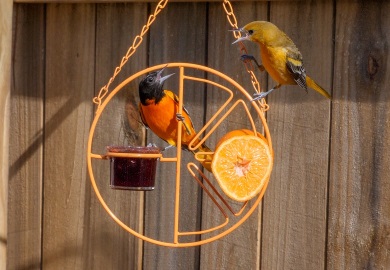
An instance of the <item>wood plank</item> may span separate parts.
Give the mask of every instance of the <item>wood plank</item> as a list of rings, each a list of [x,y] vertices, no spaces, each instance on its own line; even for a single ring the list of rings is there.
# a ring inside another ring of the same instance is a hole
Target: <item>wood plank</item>
[[[8,238],[8,269],[39,268],[41,264],[42,221],[43,141],[44,132],[43,123],[44,106],[43,102],[44,90],[44,54],[45,50],[44,29],[44,5],[33,6],[29,5],[18,5],[15,7],[14,48],[13,57],[14,61],[13,76],[14,80],[11,95],[11,110],[12,120],[10,124],[10,132],[11,136],[9,149],[10,153],[9,197]]]
[[[9,144],[10,126],[9,128],[10,106],[11,74],[12,34],[12,13],[13,9],[12,0],[0,2],[0,23],[1,27],[0,36],[0,70],[2,71],[0,77],[0,116],[1,122],[0,143],[1,147],[0,156],[0,232],[0,269],[6,269],[7,233],[7,216],[8,212],[7,208],[8,190],[9,158]]]
[[[14,0],[15,3],[91,3],[104,3],[102,4],[109,3],[113,3],[140,2],[140,0]],[[190,1],[186,0],[169,0],[169,2],[201,2],[199,3],[206,2],[219,2],[222,0],[194,0]],[[246,1],[249,2],[253,0],[231,0],[231,2],[242,2]],[[145,2],[158,2],[161,0],[145,0],[147,1],[142,1]],[[269,1],[292,1],[294,0],[267,0]],[[263,2],[268,1],[266,0],[258,0]]]
[[[147,4],[104,4],[97,5],[96,68],[95,96],[102,86],[106,84],[123,57],[132,43],[135,36],[139,34],[144,24],[147,20]],[[115,223],[107,214],[101,206],[96,196],[92,193],[90,203],[91,207],[90,216],[90,245],[95,248],[94,254],[88,252],[90,269],[142,269],[142,242]],[[138,98],[137,84],[135,82],[117,94],[106,108],[98,124],[93,145],[94,153],[104,153],[107,145],[142,145],[144,140],[144,134],[142,126],[139,122],[136,98]],[[95,162],[94,173],[101,194],[112,211],[125,223],[131,228],[142,233],[143,219],[143,192],[116,190],[109,188],[110,173],[108,160]],[[146,50],[147,46],[146,41],[130,59],[112,84],[109,90],[113,90],[115,86],[133,73],[146,66],[147,56]]]
[[[221,239],[201,247],[201,269],[259,269],[260,258],[261,224],[261,206],[260,205],[245,223],[228,235]],[[209,16],[208,47],[208,65],[224,73],[239,82],[251,95],[254,91],[249,76],[243,64],[240,60],[240,55],[238,44],[231,45],[234,40],[232,33],[227,31],[231,28],[221,3],[210,4]],[[268,3],[234,3],[233,8],[240,27],[253,20],[266,20],[268,11]],[[211,145],[215,145],[221,137],[229,131],[236,129],[247,128],[251,128],[244,110],[235,110],[221,125],[212,135],[211,140]],[[203,200],[202,223],[202,228],[206,229],[214,227],[220,224],[224,221],[220,212],[208,197],[204,193]],[[207,94],[207,119],[211,118],[227,99],[226,94],[222,91],[209,87]],[[230,217],[228,226],[214,233],[204,235],[203,239],[222,232],[240,220],[242,216],[237,217],[239,218]],[[266,78],[264,73],[260,74],[255,71],[262,87],[266,87]],[[253,53],[258,50],[255,44],[245,43],[247,50]],[[258,123],[257,126],[258,130],[262,131],[262,125]],[[242,98],[236,89],[234,93]],[[214,184],[218,187],[214,178]],[[223,83],[220,79],[216,81]],[[229,202],[234,205],[231,199]]]
[[[201,64],[205,64],[206,32],[206,4],[182,3],[173,3],[161,13],[150,29],[149,54],[149,65],[161,64],[167,62],[191,62]],[[152,238],[172,243],[174,239],[174,208],[176,168],[174,164],[159,163],[156,179],[156,189],[146,194],[145,217],[145,233]],[[193,160],[192,154],[183,150],[180,197],[179,231],[191,231],[200,229],[200,198],[199,187],[188,173],[184,164]],[[149,269],[157,268],[166,269],[189,269],[199,267],[199,247],[184,249],[172,249],[145,243],[144,268]],[[204,110],[204,89],[195,90],[195,83],[186,83],[184,91],[184,104],[189,111],[196,130],[203,126]],[[165,83],[165,87],[178,94],[178,69],[169,69],[164,74],[177,73]],[[152,142],[163,147],[167,145],[148,130],[147,135],[147,142]],[[180,237],[179,242],[195,241],[198,237]],[[165,151],[164,156],[171,156],[176,154],[176,147]]]
[[[325,263],[327,196],[327,183],[328,175],[330,102],[312,90],[305,91],[296,86],[283,86],[268,97],[270,108],[268,115],[268,122],[273,140],[275,155],[274,167],[270,183],[264,201],[262,256],[261,264],[263,269],[325,269]],[[270,10],[270,21],[288,34],[295,43],[302,53],[307,73],[326,89],[331,91],[332,61],[333,1],[324,1],[271,3]],[[274,87],[275,83],[271,78],[269,85]]]
[[[47,5],[46,53],[45,120],[44,139],[45,143],[44,152],[43,249],[43,260],[42,269],[90,269],[88,258],[94,254],[101,254],[98,249],[105,249],[105,246],[89,246],[90,235],[89,220],[91,188],[86,170],[85,150],[87,143],[87,137],[93,113],[91,99],[94,94],[95,34],[95,5],[53,5]],[[98,237],[107,237],[102,234]]]
[[[390,40],[387,29],[389,22],[390,3],[385,1],[363,2],[338,1],[336,9],[335,60],[334,96],[335,100],[332,110],[332,135],[331,152],[328,245],[328,269],[390,269],[390,244],[388,240],[390,215],[390,187],[389,183],[390,145],[390,99],[388,70],[390,70],[390,60],[388,46]]]

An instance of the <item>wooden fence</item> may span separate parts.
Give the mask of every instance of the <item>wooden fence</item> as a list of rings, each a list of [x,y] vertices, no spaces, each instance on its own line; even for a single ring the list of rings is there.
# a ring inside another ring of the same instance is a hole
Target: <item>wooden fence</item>
[[[53,3],[29,0],[15,2],[13,8],[11,84],[3,83],[1,97],[3,125],[2,144],[9,147],[1,156],[2,176],[9,178],[0,186],[1,202],[0,222],[7,216],[7,226],[1,222],[0,239],[1,251],[6,251],[7,269],[308,269],[390,269],[390,76],[385,75],[390,65],[390,1],[282,1],[260,2],[242,1],[232,2],[240,26],[254,20],[270,20],[291,36],[303,54],[307,72],[334,95],[331,102],[311,90],[307,93],[296,86],[283,87],[269,96],[267,118],[273,140],[275,162],[270,182],[262,203],[244,224],[226,237],[206,245],[190,248],[168,248],[142,242],[119,227],[104,211],[91,187],[86,167],[86,153],[87,139],[95,109],[92,99],[108,80],[157,3]],[[171,2],[159,15],[142,44],[121,72],[115,83],[146,67],[167,62],[193,62],[220,70],[251,90],[251,84],[233,40],[221,2]],[[170,182],[174,169],[159,170],[156,191],[132,196],[123,191],[113,191],[102,185],[102,194],[124,221],[136,228],[147,226],[146,233],[168,241],[172,235],[172,198],[175,186]],[[137,91],[128,91],[115,100],[97,134],[97,147],[103,148],[110,143],[144,143],[145,134],[134,113],[138,97]],[[217,217],[196,184],[183,185],[181,200],[182,210],[189,216],[179,224],[186,229],[200,229],[214,223]],[[185,99],[197,127],[212,115],[219,105],[220,95],[206,90],[195,91]],[[267,89],[275,85],[264,73],[259,75],[262,88]],[[96,169],[101,178],[108,179],[108,167],[102,165]],[[240,124],[240,117],[233,118],[225,125],[226,130]],[[246,44],[250,53],[259,56],[258,46]],[[162,143],[148,131],[146,140]],[[2,56],[11,54],[9,46],[3,46]],[[9,1],[4,1],[0,6],[10,12]],[[0,59],[6,75],[8,61]]]

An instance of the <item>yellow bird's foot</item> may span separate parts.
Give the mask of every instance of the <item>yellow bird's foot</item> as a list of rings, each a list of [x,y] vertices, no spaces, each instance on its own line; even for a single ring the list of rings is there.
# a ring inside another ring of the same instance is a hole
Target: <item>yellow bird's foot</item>
[[[254,92],[252,101],[256,101],[266,97],[268,94],[268,92],[261,92],[259,93],[255,93]]]
[[[263,72],[265,70],[264,66],[259,64],[254,56],[250,55],[249,55],[243,54],[245,55],[241,55],[240,60],[244,62],[245,63],[247,63],[251,61],[255,61],[254,62],[259,69],[259,70]]]
[[[254,101],[264,98],[268,95],[273,91],[276,89],[280,88],[281,86],[281,84],[278,85],[265,92],[255,93],[254,92],[252,101]]]
[[[260,100],[260,99],[264,98],[274,90],[278,88],[275,87],[265,92],[255,93],[254,92],[252,101]]]

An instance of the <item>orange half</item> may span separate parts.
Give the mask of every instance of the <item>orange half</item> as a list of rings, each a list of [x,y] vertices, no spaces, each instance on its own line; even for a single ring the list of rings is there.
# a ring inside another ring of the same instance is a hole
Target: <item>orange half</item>
[[[227,139],[222,138],[214,154],[212,162],[212,171],[221,188],[226,195],[232,199],[240,202],[249,200],[259,194],[270,175],[272,170],[273,160],[272,153],[265,138],[252,135],[238,135]]]

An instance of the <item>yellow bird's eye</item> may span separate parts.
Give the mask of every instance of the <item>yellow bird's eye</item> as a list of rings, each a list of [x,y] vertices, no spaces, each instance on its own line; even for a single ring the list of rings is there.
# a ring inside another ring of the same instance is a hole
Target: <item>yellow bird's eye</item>
[[[252,35],[254,31],[252,30],[248,30],[248,34],[251,35]]]

